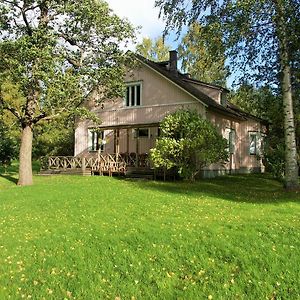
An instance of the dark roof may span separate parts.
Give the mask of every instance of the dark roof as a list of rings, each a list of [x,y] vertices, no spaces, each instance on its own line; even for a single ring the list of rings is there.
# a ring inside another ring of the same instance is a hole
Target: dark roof
[[[240,119],[245,120],[249,118],[254,119],[258,121],[263,122],[263,120],[256,117],[243,111],[236,106],[232,104],[228,101],[226,107],[218,103],[213,99],[193,86],[190,82],[197,84],[210,86],[219,90],[229,92],[227,89],[217,85],[202,82],[195,79],[190,78],[185,74],[178,72],[172,72],[168,70],[168,62],[154,62],[138,54],[135,54],[138,60],[142,62],[162,75],[167,78],[180,87],[195,97],[198,101],[203,103],[209,108],[214,111],[236,118]]]

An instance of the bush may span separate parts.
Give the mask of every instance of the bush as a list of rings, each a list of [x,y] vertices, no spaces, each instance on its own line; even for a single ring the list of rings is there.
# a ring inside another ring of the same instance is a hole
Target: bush
[[[213,163],[222,162],[228,159],[227,142],[217,131],[215,127],[208,121],[203,119],[196,111],[180,110],[167,116],[160,124],[161,136],[157,139],[155,148],[151,150],[151,158],[155,167],[162,167],[168,169],[176,167],[180,176],[186,179],[193,181],[195,177],[203,167]]]

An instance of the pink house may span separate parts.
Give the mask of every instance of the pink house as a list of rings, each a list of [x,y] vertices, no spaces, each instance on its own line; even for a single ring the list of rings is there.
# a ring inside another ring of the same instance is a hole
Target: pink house
[[[126,161],[127,167],[133,166],[138,167],[151,167],[147,159],[150,149],[155,146],[155,142],[160,133],[159,128],[159,122],[168,114],[180,109],[189,109],[196,110],[202,117],[211,121],[217,128],[222,135],[228,139],[230,156],[229,162],[224,165],[210,165],[203,170],[202,175],[206,177],[227,173],[262,172],[263,168],[260,154],[262,137],[266,132],[266,125],[262,120],[244,112],[227,100],[228,90],[222,87],[193,79],[187,74],[180,73],[177,68],[177,51],[170,51],[169,61],[159,62],[153,62],[139,55],[135,55],[138,63],[136,67],[128,71],[125,79],[126,93],[123,99],[108,100],[99,105],[92,105],[91,110],[97,114],[102,121],[101,126],[95,126],[91,120],[83,120],[78,122],[75,133],[75,157],[82,157],[89,158],[107,154],[117,155]]]

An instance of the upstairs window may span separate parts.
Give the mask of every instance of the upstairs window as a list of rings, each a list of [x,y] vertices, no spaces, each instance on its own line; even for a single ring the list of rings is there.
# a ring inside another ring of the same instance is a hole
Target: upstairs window
[[[130,107],[139,106],[141,105],[141,84],[139,83],[135,83],[131,84],[128,84],[126,87],[125,103],[126,107]]]

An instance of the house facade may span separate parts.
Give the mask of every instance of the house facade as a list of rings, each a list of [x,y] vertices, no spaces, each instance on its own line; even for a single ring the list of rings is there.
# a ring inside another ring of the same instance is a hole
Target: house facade
[[[165,62],[154,62],[144,58],[140,55],[136,55],[137,64],[132,70],[128,70],[125,79],[126,93],[123,99],[108,100],[98,105],[92,104],[91,109],[102,121],[101,125],[95,126],[91,120],[82,120],[77,123],[75,134],[75,157],[91,157],[106,153],[113,154],[117,153],[124,156],[130,156],[135,166],[141,166],[141,161],[148,157],[151,148],[155,147],[155,143],[160,133],[159,124],[165,116],[180,109],[196,110],[202,117],[212,122],[223,136],[227,138],[230,160],[225,164],[218,164],[207,166],[202,172],[205,177],[228,173],[262,172],[263,168],[260,153],[262,136],[266,133],[266,124],[261,120],[242,111],[227,100],[228,90],[219,86],[198,81],[193,79],[187,74],[180,73],[177,69],[177,51],[170,51],[170,59]]]

